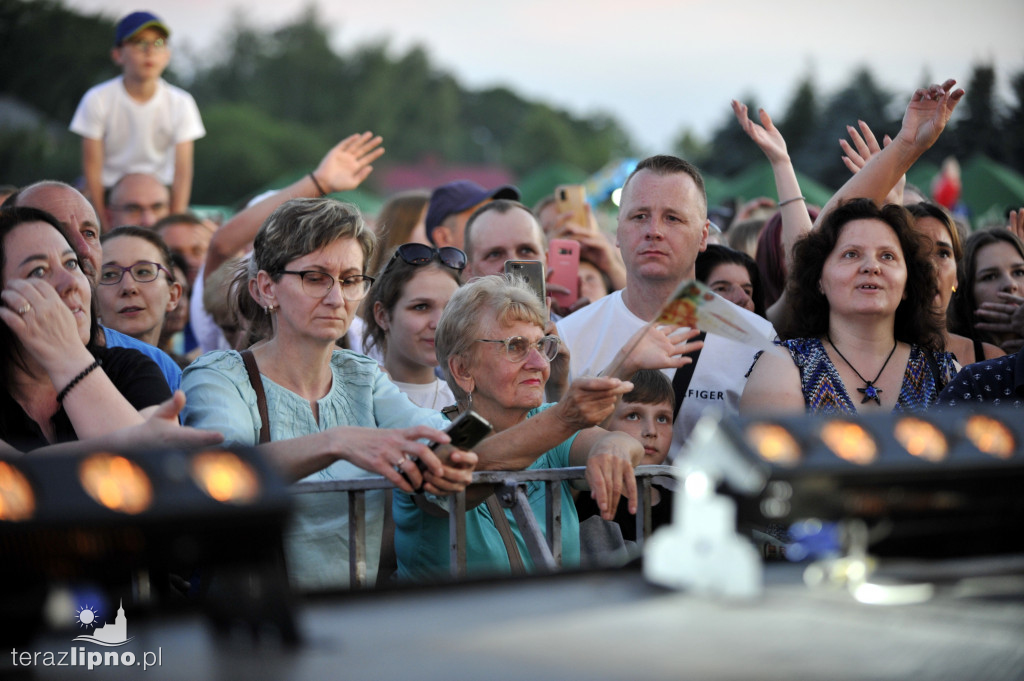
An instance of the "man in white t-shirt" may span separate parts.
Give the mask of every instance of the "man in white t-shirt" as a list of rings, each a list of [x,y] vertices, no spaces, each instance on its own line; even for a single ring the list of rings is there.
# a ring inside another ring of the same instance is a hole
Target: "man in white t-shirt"
[[[627,283],[625,288],[607,296],[561,320],[557,325],[560,335],[571,351],[570,377],[596,374],[606,368],[634,334],[657,315],[681,281],[693,278],[697,254],[705,249],[708,235],[707,201],[702,176],[692,164],[673,156],[659,155],[643,160],[626,181],[622,191],[618,218],[617,241],[626,267]],[[689,384],[677,395],[678,409],[670,458],[674,458],[700,416],[710,408],[735,413],[756,349],[720,336],[708,334],[698,357]],[[768,321],[742,309],[736,309],[769,335],[775,335]],[[666,375],[673,379],[677,369],[665,369]]]

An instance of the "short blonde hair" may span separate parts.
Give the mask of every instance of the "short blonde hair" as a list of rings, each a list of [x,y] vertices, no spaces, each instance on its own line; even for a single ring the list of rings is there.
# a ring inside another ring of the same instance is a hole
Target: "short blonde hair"
[[[519,277],[491,275],[476,279],[458,289],[452,296],[443,312],[435,332],[435,352],[448,384],[459,404],[464,404],[468,395],[455,381],[449,366],[449,358],[458,355],[466,357],[479,334],[480,325],[484,320],[495,319],[502,324],[517,322],[533,323],[544,330],[547,315],[545,307],[531,288]]]

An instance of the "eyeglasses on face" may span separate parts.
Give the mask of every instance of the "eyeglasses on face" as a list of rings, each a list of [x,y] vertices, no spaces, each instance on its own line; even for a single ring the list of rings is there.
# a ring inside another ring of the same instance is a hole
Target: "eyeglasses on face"
[[[124,267],[112,264],[104,265],[101,269],[99,284],[104,285],[115,285],[121,282],[125,272],[129,272],[136,283],[148,283],[154,281],[158,278],[160,271],[166,272],[169,283],[175,281],[171,272],[158,263],[146,261],[139,261],[130,266]]]
[[[280,274],[296,275],[301,278],[303,291],[309,296],[317,298],[323,298],[327,296],[336,282],[340,283],[342,294],[345,299],[351,301],[357,301],[364,298],[375,278],[364,275],[355,275],[343,278],[339,280],[327,273],[315,270],[295,271],[281,270]]]
[[[425,266],[437,258],[440,263],[459,272],[465,268],[468,259],[464,251],[454,247],[443,247],[436,249],[428,245],[416,243],[408,243],[398,246],[388,265],[396,259],[400,258],[406,263],[413,266]]]
[[[124,45],[136,50],[143,52],[148,52],[151,50],[158,52],[165,50],[168,46],[167,40],[163,38],[158,38],[150,41],[140,39],[134,40],[128,40],[124,42]]]
[[[560,343],[560,337],[553,335],[547,335],[534,343],[522,336],[514,336],[504,339],[493,340],[489,339],[476,339],[476,342],[499,343],[505,346],[506,355],[508,360],[514,362],[521,362],[528,356],[530,349],[534,348],[549,362],[556,357]]]

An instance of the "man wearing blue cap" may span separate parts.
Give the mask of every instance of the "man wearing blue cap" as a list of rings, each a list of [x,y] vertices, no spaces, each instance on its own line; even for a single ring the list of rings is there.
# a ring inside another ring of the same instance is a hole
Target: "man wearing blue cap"
[[[122,68],[122,75],[93,87],[82,97],[69,129],[82,137],[82,163],[87,192],[100,217],[107,216],[105,192],[126,173],[151,173],[171,189],[171,213],[183,213],[188,209],[193,173],[193,144],[206,133],[195,101],[189,93],[165,82],[161,77],[170,60],[169,28],[152,13],[142,11],[128,14],[116,26],[112,60]]]
[[[486,189],[472,181],[458,180],[443,185],[435,189],[432,193],[425,221],[427,236],[431,243],[437,247],[450,246],[463,249],[465,227],[468,220],[476,208],[494,199],[510,199],[518,201],[520,197],[519,191],[511,185],[505,185],[492,190]]]

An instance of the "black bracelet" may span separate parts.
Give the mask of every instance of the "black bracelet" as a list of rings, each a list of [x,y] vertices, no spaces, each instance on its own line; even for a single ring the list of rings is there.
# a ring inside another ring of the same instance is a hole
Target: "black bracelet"
[[[97,359],[72,379],[63,390],[60,391],[57,396],[57,402],[61,404],[70,391],[82,380],[93,371],[101,366],[101,361]]]
[[[326,196],[328,192],[325,191],[318,181],[313,172],[310,172],[309,175],[310,178],[319,192],[321,197]]]

